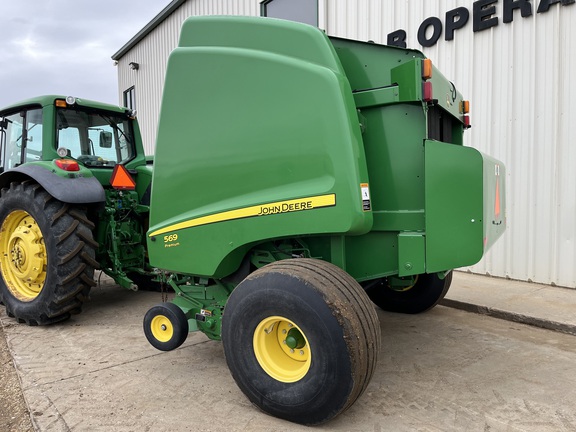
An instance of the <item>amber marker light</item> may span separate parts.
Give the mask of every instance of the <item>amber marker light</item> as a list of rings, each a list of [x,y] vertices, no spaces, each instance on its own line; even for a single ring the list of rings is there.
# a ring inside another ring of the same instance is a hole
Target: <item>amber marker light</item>
[[[463,100],[460,104],[460,112],[463,114],[468,114],[470,109],[470,102],[468,101]]]
[[[422,62],[422,79],[424,80],[428,80],[432,78],[432,72],[433,70],[432,63],[431,59],[424,59]]]

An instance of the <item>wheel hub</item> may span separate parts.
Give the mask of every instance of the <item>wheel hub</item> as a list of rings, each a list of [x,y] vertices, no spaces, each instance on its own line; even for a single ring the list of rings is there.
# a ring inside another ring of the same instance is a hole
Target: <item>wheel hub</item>
[[[33,217],[23,210],[18,210],[9,214],[4,221],[0,230],[1,235],[0,244],[0,267],[7,286],[15,297],[22,301],[30,301],[36,298],[42,289],[46,278],[47,255],[42,232]]]
[[[307,340],[302,330],[291,321],[284,317],[274,316],[262,320],[255,330],[253,342],[254,350],[257,360],[266,373],[276,380],[288,383],[297,381],[303,378],[309,370],[311,363],[311,351]]]
[[[168,342],[172,338],[174,333],[174,329],[172,324],[169,318],[163,315],[157,315],[151,320],[150,327],[152,334],[158,341],[163,342]]]

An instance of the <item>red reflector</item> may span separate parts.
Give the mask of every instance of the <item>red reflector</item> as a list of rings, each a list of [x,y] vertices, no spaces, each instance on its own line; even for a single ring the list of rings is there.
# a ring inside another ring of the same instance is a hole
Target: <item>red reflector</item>
[[[464,127],[467,129],[471,127],[470,121],[470,117],[468,115],[464,115],[463,118]]]
[[[110,182],[113,188],[121,190],[134,190],[136,185],[133,179],[127,170],[123,165],[118,164],[114,168],[111,178]]]
[[[433,91],[432,82],[428,81],[423,83],[422,93],[422,97],[423,101],[427,102],[431,102],[433,99]]]
[[[79,171],[80,169],[78,164],[76,161],[68,159],[56,159],[54,162],[59,168],[65,171]]]
[[[495,196],[495,201],[494,214],[496,219],[499,218],[500,214],[500,199],[499,184],[499,180],[497,177]]]

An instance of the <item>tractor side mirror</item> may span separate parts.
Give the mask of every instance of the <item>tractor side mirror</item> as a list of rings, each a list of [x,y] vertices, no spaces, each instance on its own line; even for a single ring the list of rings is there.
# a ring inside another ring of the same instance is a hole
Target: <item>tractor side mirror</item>
[[[113,136],[111,132],[101,131],[100,130],[99,139],[99,146],[102,148],[112,148]]]

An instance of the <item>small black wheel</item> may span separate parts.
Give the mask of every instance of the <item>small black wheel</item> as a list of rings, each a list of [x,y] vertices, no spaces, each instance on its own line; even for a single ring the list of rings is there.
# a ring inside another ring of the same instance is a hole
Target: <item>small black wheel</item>
[[[143,323],[144,331],[146,337],[150,344],[159,350],[168,351],[178,348],[186,340],[189,331],[188,320],[184,312],[179,307],[172,303],[162,303],[151,308],[145,315]]]
[[[235,288],[228,301],[223,315],[222,336],[226,360],[233,377],[244,394],[264,412],[293,422],[311,425],[324,423],[349,408],[360,396],[366,388],[374,371],[380,344],[380,325],[374,308],[360,285],[344,271],[328,262],[312,259],[289,259],[270,264],[252,273]]]
[[[366,284],[366,291],[372,302],[382,309],[387,311],[408,314],[415,314],[427,311],[432,308],[442,300],[448,291],[452,280],[452,271],[450,271],[444,279],[440,279],[437,274],[423,274],[417,275],[415,281],[410,285],[401,289],[394,289],[386,278]]]

